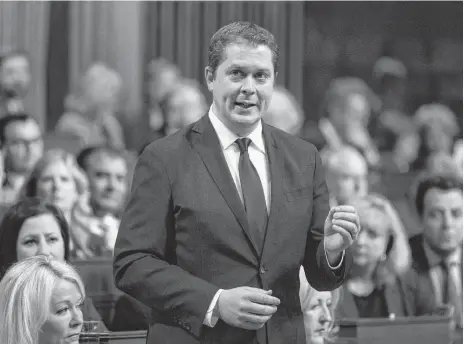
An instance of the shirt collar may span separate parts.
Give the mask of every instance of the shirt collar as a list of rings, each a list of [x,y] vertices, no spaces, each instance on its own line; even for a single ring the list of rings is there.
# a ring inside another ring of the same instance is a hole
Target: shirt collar
[[[211,122],[218,136],[221,145],[223,150],[228,149],[240,136],[232,132],[213,112],[211,105],[208,115]],[[247,136],[258,149],[265,155],[265,146],[262,133],[263,129],[261,120],[260,120],[257,127]]]

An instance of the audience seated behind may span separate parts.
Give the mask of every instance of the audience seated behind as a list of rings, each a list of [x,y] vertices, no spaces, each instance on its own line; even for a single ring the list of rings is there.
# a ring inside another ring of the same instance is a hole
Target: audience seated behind
[[[65,262],[46,255],[39,255],[26,258],[11,266],[6,272],[0,282],[0,343],[5,344],[34,344],[67,343],[77,344],[84,320],[81,306],[85,297],[85,291],[84,286],[77,272]]]
[[[43,147],[42,130],[36,118],[31,115],[23,113],[17,114],[10,114],[0,119],[0,144],[3,154],[4,162],[3,166],[4,170],[1,187],[0,198],[0,203],[9,205],[14,203],[28,175],[43,154]],[[24,145],[29,146],[28,150],[23,149]]]
[[[86,259],[104,256],[111,257],[119,227],[120,215],[125,205],[129,183],[129,166],[124,152],[107,146],[90,146],[81,151],[77,158],[78,164],[86,174],[89,182],[89,201],[90,211],[79,206],[73,209],[74,224],[72,229],[75,242],[79,250],[78,259]]]
[[[51,256],[60,261],[69,261],[69,228],[67,222],[62,213],[57,207],[39,198],[26,198],[19,201],[9,208],[0,225],[0,279],[12,264],[30,257],[38,255],[44,255]],[[95,308],[91,299],[85,297],[82,309],[84,316],[84,320],[91,320],[102,321],[101,317]],[[105,326],[102,322],[101,327],[106,330]]]
[[[462,321],[463,315],[462,304],[463,276],[462,272],[463,224],[462,220],[463,202],[463,184],[461,176],[452,174],[425,175],[418,183],[415,195],[415,206],[423,228],[423,233],[413,236],[410,240],[414,270],[418,275],[420,283],[427,290],[427,297],[435,301],[439,304],[452,304],[455,308],[455,319],[457,327],[462,331]]]
[[[431,312],[437,307],[435,301],[427,296],[415,273],[410,268],[410,252],[406,234],[398,215],[386,198],[374,193],[354,200],[350,203],[356,207],[360,220],[362,229],[353,246],[353,267],[348,279],[343,288],[343,297],[337,309],[337,317],[368,317],[415,316]]]
[[[62,149],[54,149],[45,152],[43,156],[37,163],[24,183],[23,187],[19,194],[19,198],[30,197],[40,197],[58,207],[68,222],[70,229],[70,250],[71,256],[75,255],[76,248],[73,230],[75,223],[73,215],[73,209],[79,206],[84,207],[90,212],[88,192],[88,182],[85,174],[77,165],[75,157],[71,154]]]

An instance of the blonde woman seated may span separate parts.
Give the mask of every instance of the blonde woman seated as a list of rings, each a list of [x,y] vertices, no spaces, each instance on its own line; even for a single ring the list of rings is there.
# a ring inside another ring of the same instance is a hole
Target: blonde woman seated
[[[303,267],[301,267],[299,276],[300,280],[300,301],[303,314],[304,323],[306,334],[306,344],[323,344],[327,338],[329,339],[335,336],[334,323],[334,312],[340,297],[340,288],[332,291],[325,291],[321,292],[316,290],[310,286],[306,279]]]
[[[88,182],[86,175],[77,164],[75,157],[71,154],[61,149],[48,150],[34,168],[24,186],[21,196],[26,198],[35,197],[39,197],[54,205],[60,209],[64,215],[69,225],[70,233],[70,252],[71,258],[78,258],[83,259],[87,257],[98,256],[104,256],[106,251],[111,252],[110,248],[106,249],[106,243],[114,240],[104,235],[111,232],[103,230],[97,222],[92,228],[82,230],[82,223],[84,218],[89,217],[92,213],[89,203]]]
[[[436,308],[435,302],[430,298],[418,282],[417,276],[410,269],[411,255],[405,231],[397,213],[388,200],[378,194],[370,194],[351,202],[357,209],[361,225],[361,230],[353,246],[353,268],[343,288],[343,297],[337,309],[337,316],[342,317],[375,317],[416,316],[433,312]]]
[[[83,317],[81,308],[85,295],[84,286],[77,272],[69,265],[62,261],[55,260],[43,255],[26,259],[12,266],[0,282],[0,342],[4,344],[51,344],[57,343],[78,344],[83,321]]]
[[[25,198],[10,207],[6,213],[0,225],[0,281],[12,265],[18,262],[34,256],[41,255],[51,256],[55,259],[66,262],[69,262],[69,229],[68,224],[61,212],[57,207],[47,202],[40,198]],[[87,298],[83,302],[82,309],[85,320],[102,321],[101,316],[95,308],[91,299]],[[101,329],[106,330],[102,322]]]

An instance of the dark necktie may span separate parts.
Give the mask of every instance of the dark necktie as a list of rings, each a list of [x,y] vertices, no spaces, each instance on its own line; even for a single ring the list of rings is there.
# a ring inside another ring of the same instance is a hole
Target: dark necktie
[[[459,264],[449,264],[442,262],[444,284],[443,293],[443,303],[448,304],[454,306],[455,310],[455,319],[458,327],[462,328],[462,303],[460,295],[459,290],[462,290],[460,286],[456,285],[459,283],[457,280],[456,272],[453,273],[452,269],[459,269]]]
[[[256,234],[257,243],[261,249],[263,245],[268,216],[263,188],[258,174],[249,157],[248,148],[252,140],[248,138],[243,138],[235,140],[240,150],[239,171],[244,205],[250,229]]]

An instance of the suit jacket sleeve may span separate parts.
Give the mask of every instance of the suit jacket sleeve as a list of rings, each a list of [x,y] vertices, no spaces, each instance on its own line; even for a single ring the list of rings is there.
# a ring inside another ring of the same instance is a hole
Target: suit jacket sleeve
[[[199,336],[209,305],[219,288],[190,274],[176,265],[175,246],[175,229],[171,185],[162,154],[158,153],[155,146],[151,145],[147,147],[138,160],[135,170],[130,197],[123,215],[115,247],[114,264],[114,273],[116,286],[123,291],[151,308],[157,310],[163,322],[168,325],[180,327],[197,337]]]
[[[335,270],[331,268],[326,257],[324,246],[324,227],[325,221],[329,212],[329,194],[325,179],[324,171],[319,153],[315,150],[314,155],[313,196],[312,215],[310,228],[307,239],[305,255],[303,264],[307,279],[311,286],[318,290],[332,290],[338,288],[344,281],[352,265],[352,255],[349,249],[345,250],[345,254],[341,266]]]

